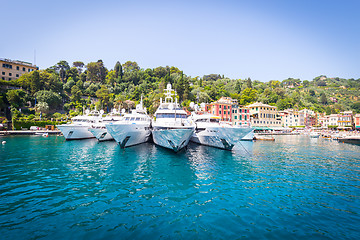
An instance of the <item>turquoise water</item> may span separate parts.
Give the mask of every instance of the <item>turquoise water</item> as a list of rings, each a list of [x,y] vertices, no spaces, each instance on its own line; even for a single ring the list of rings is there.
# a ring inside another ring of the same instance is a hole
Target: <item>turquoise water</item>
[[[193,144],[178,154],[150,144],[145,144],[121,150],[114,142],[99,143],[95,140],[65,141],[63,137],[15,136],[0,139],[8,142],[0,147],[0,239],[238,239],[242,238],[257,239],[360,239],[360,146],[350,145],[322,139],[313,139],[303,136],[278,136],[275,142],[260,141],[243,143],[243,147],[239,145],[231,152]]]

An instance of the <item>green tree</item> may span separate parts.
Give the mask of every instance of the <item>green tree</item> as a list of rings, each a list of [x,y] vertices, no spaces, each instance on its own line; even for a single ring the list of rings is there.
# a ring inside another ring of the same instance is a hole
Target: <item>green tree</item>
[[[83,62],[79,61],[75,61],[74,63],[73,61],[73,67],[77,68],[78,72],[78,74],[81,74],[83,69],[85,65]]]
[[[252,86],[252,82],[250,78],[248,78],[246,82],[246,88],[250,88],[251,90]]]
[[[63,88],[66,92],[71,93],[71,90],[74,85],[75,85],[75,81],[71,78],[69,78],[67,82],[65,82],[67,83],[63,85]]]
[[[236,93],[240,93],[241,91],[241,87],[242,85],[241,80],[237,80],[236,82],[235,89]]]
[[[352,104],[351,103],[351,107],[354,111],[355,109],[355,112],[360,113],[360,101],[358,101],[356,102]]]
[[[37,70],[35,71],[34,71],[31,78],[30,87],[32,93],[34,93],[40,90],[42,85],[40,79],[40,75],[38,70]]]
[[[123,76],[123,71],[121,63],[118,61],[116,62],[118,63],[116,63],[114,68],[115,72],[115,78],[121,80]]]
[[[325,105],[327,104],[327,98],[325,93],[323,91],[320,95],[320,103],[321,103]]]
[[[128,61],[124,63],[122,67],[123,67],[124,72],[127,73],[135,71],[139,71],[140,69],[140,68],[136,62]]]
[[[108,89],[103,85],[102,85],[100,89],[96,91],[96,95],[100,100],[103,106],[108,106],[110,98],[111,97]]]
[[[79,73],[77,68],[75,67],[70,68],[67,72],[67,78],[70,78],[71,77],[75,82],[78,81],[79,77]]]
[[[25,103],[26,92],[20,89],[14,89],[16,90],[11,90],[7,91],[6,96],[7,100],[11,106],[12,106],[17,109],[22,107]]]
[[[254,89],[250,88],[246,88],[242,91],[239,103],[241,105],[246,105],[251,103],[255,101],[257,97],[257,91]]]
[[[107,70],[104,65],[102,60],[98,60],[97,62],[91,62],[87,64],[87,79],[94,82],[99,82],[104,83],[106,78]]]
[[[70,98],[72,102],[80,101],[81,99],[82,92],[81,91],[79,87],[75,85],[71,88],[71,98]]]
[[[303,85],[305,88],[309,86],[310,84],[311,83],[307,80],[304,80],[303,83]]]
[[[37,102],[43,102],[47,103],[50,109],[55,109],[61,105],[62,99],[58,94],[52,91],[44,90],[40,90],[42,91],[38,91],[35,95]]]
[[[37,112],[46,113],[48,113],[49,109],[49,107],[47,103],[45,102],[38,102],[40,103],[36,104],[35,109]]]

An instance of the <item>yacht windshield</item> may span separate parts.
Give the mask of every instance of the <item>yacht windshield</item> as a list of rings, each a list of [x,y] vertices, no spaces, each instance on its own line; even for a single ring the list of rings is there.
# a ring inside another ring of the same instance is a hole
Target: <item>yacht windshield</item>
[[[175,114],[173,113],[158,113],[156,116],[156,118],[175,118]],[[176,118],[185,118],[183,119],[187,118],[187,115],[186,114],[176,114]]]

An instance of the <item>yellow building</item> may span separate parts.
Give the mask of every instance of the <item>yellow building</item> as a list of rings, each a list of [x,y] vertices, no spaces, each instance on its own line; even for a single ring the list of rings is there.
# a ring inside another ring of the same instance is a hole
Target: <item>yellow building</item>
[[[277,107],[261,103],[262,102],[257,102],[246,106],[249,110],[250,108],[251,121],[251,125],[254,127],[281,127],[281,118],[278,116],[277,111]]]
[[[6,80],[8,81],[12,80],[17,79],[22,75],[25,73],[31,72],[35,70],[38,70],[38,67],[27,62],[16,60],[12,60],[8,59],[0,58],[0,75],[2,80]]]

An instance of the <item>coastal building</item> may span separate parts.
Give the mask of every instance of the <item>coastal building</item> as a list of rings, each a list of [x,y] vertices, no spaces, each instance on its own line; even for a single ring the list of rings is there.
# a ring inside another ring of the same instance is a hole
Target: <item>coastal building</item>
[[[300,126],[304,126],[304,117],[303,112],[300,112],[293,109],[286,109],[288,110],[279,111],[278,114],[280,116],[281,122],[282,127],[291,127]]]
[[[249,126],[250,124],[250,111],[247,107],[235,105],[233,105],[232,112],[232,125],[237,126]]]
[[[354,122],[355,128],[356,130],[360,130],[360,114],[356,114],[354,117]]]
[[[343,111],[345,112],[340,112],[340,114],[338,116],[338,124],[337,122],[338,129],[352,129],[354,124],[353,119],[353,112],[351,111]]]
[[[257,102],[246,106],[249,110],[250,108],[251,121],[251,125],[254,127],[270,127],[268,128],[275,127],[281,127],[281,120],[280,116],[277,115],[277,107],[261,103],[262,102]]]
[[[39,69],[39,68],[31,63],[17,60],[12,60],[8,59],[0,58],[0,75],[2,80],[6,80],[8,81],[12,80],[17,79],[22,75],[25,73],[31,72]]]
[[[232,110],[238,106],[238,103],[236,99],[233,99],[229,97],[221,97],[218,101],[214,102],[211,103],[206,106],[206,111],[210,112],[212,114],[220,117],[222,122],[223,121],[232,122]]]
[[[338,126],[338,114],[333,114],[329,115],[325,115],[323,118],[322,123],[322,127],[325,128],[329,128],[330,125],[330,127],[337,126]]]
[[[317,113],[311,110],[307,109],[303,109],[298,112],[303,116],[303,122],[301,119],[300,125],[303,126],[310,127],[316,125],[317,125],[318,121]]]

